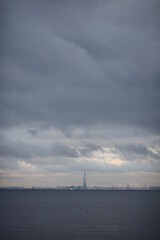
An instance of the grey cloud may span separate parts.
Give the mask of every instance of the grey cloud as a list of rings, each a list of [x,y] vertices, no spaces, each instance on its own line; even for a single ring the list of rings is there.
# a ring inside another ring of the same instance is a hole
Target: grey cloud
[[[34,167],[33,171],[44,172],[59,172],[82,171],[85,169],[89,171],[111,172],[109,173],[119,172],[120,173],[141,171],[148,172],[160,172],[159,162],[160,156],[158,153],[156,154],[143,145],[136,145],[132,144],[128,145],[116,145],[114,149],[114,154],[120,153],[123,157],[124,161],[123,165],[118,166],[113,164],[106,163],[102,158],[101,161],[96,161],[91,158],[94,153],[94,151],[104,151],[103,148],[98,145],[91,143],[84,145],[83,148],[79,149],[73,148],[68,146],[63,143],[58,142],[51,145],[47,148],[43,146],[21,142],[14,142],[7,140],[4,145],[1,143],[1,148],[0,168],[6,170],[21,171],[25,171],[25,164],[23,170],[20,163],[32,164]],[[81,159],[82,156],[86,157],[90,157],[90,160]],[[139,162],[139,155],[144,160]],[[148,162],[148,157],[152,158]],[[136,161],[125,161],[128,160],[134,160]],[[138,156],[138,158],[135,158],[135,155]]]
[[[77,150],[64,144],[65,143],[56,143],[51,146],[46,147],[36,144],[30,144],[25,142],[19,141],[13,141],[9,140],[1,139],[0,144],[0,156],[4,158],[13,158],[25,160],[32,161],[31,159],[35,157],[41,157],[39,158],[50,157],[60,157],[77,158],[79,155]]]
[[[148,154],[148,148],[145,146],[138,144],[131,144],[127,145],[120,145],[116,146],[116,150],[117,149],[123,152],[130,152],[138,154],[142,155],[140,154],[144,155]]]
[[[7,170],[14,170],[12,171],[20,170],[20,167],[18,163],[17,159],[9,158],[5,158],[5,162],[3,158],[3,157],[4,156],[0,157],[0,169]]]
[[[29,134],[30,133],[33,137],[34,136],[37,134],[37,130],[35,129],[29,129],[27,130]]]
[[[65,172],[63,173],[70,172],[74,172],[78,171],[82,172],[85,170],[84,169],[89,172],[93,172],[93,171],[97,172],[110,173],[118,173],[137,172],[160,172],[160,167],[157,163],[153,162],[147,162],[149,163],[144,162],[140,162],[138,165],[135,161],[128,163],[127,161],[123,166],[121,165],[118,166],[113,164],[109,164],[105,162],[100,162],[92,160],[88,161],[89,160],[84,160],[78,161],[80,160],[76,160],[74,161],[70,160],[66,162],[68,163],[60,162],[49,163],[45,164],[44,168],[46,171],[53,172]]]
[[[77,158],[79,155],[76,149],[66,146],[68,145],[57,143],[59,144],[56,144],[52,147],[51,151],[53,154],[53,155],[58,157],[59,156],[63,156],[73,158]]]
[[[27,158],[31,158],[32,156],[31,152],[33,151],[32,147],[30,145],[28,148],[28,144],[23,144],[25,143],[19,142],[18,144],[13,142],[11,143],[1,142],[0,147],[0,153],[1,157],[11,157],[19,159],[20,158],[26,159]]]
[[[127,160],[133,160],[135,157],[135,161],[136,160],[135,156],[132,156],[133,154],[138,156],[139,158],[139,156],[144,160],[149,157],[150,158],[157,160],[160,160],[160,155],[157,151],[156,153],[148,148],[148,147],[145,146],[140,144],[120,144],[115,147],[115,151],[118,150],[120,154],[121,154],[127,158]]]
[[[91,143],[87,143],[85,146],[89,149],[94,151],[95,150],[101,150],[103,149],[99,146],[95,144]]]
[[[91,143],[86,144],[84,147],[83,147],[79,149],[80,154],[83,156],[91,157],[93,155],[94,151],[99,151],[97,150],[103,151],[103,149],[99,146],[95,144]]]
[[[159,91],[160,87],[159,80],[159,65],[160,59],[158,53],[160,49],[159,42],[159,1],[120,1],[94,1],[90,4],[83,1],[70,2],[58,1],[37,4],[31,1],[17,1],[14,5],[8,1],[3,1],[4,10],[3,20],[4,20],[2,36],[2,60],[3,70],[1,94],[1,126],[12,126],[36,122],[47,123],[64,129],[73,125],[84,126],[110,123],[120,125],[126,125],[145,128],[159,133],[159,125],[160,119],[159,108],[160,96]],[[17,5],[20,11],[15,10]]]
[[[63,133],[67,138],[71,138],[74,130],[72,127],[68,127],[64,126],[65,127],[61,127],[61,130]]]

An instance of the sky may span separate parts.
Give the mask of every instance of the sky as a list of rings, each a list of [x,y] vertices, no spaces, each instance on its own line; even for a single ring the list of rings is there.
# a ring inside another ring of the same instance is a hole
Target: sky
[[[27,187],[36,186],[59,186],[82,185],[83,171],[86,170],[88,186],[145,186],[160,185],[160,27],[160,0],[67,0],[44,1],[18,0],[13,1],[1,0],[0,35],[0,50],[1,54],[0,67],[1,71],[0,86],[0,186],[23,186]]]

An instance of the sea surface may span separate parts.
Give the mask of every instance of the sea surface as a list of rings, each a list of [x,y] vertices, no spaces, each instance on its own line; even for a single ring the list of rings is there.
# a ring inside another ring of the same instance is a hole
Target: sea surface
[[[86,240],[92,239],[93,240],[108,240],[113,239],[120,240],[129,239],[127,240],[136,239],[151,240],[160,239],[160,191],[74,191],[32,190],[0,190],[0,239],[29,240]]]

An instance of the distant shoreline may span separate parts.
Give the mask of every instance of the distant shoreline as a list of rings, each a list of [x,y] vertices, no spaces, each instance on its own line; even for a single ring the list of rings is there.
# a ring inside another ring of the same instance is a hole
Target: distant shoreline
[[[33,188],[17,187],[0,187],[0,190],[4,190],[9,191],[7,190],[22,191],[28,191],[26,190],[35,191],[77,191],[75,192],[81,191],[85,192],[98,191],[160,191],[160,187],[150,188],[145,188],[147,189],[141,188],[129,188],[131,189],[123,188],[124,189],[118,188],[109,188],[105,189],[101,188],[89,189],[65,189],[49,188]]]

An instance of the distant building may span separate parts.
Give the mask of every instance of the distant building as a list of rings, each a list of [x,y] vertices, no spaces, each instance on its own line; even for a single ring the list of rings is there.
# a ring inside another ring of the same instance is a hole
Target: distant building
[[[86,171],[84,169],[83,182],[83,189],[87,189],[87,184],[86,175]]]

